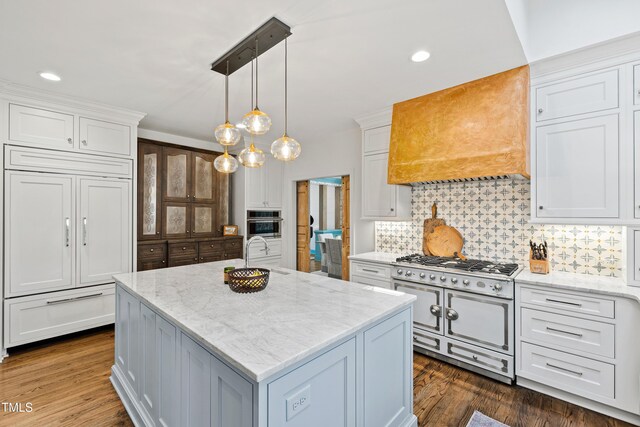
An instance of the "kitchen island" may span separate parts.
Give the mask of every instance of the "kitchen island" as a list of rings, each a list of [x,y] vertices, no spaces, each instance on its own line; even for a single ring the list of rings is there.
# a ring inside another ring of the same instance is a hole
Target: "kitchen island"
[[[235,294],[223,282],[223,267],[231,265],[241,268],[243,260],[234,260],[116,275],[116,352],[111,381],[136,425],[253,427],[274,426],[417,426],[413,413],[412,360],[412,306],[415,296],[285,269],[273,269],[266,290],[251,294]]]

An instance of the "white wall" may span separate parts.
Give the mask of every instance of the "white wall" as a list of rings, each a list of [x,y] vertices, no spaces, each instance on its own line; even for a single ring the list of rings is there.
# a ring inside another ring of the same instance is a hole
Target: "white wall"
[[[528,62],[533,62],[542,59],[632,33],[640,31],[640,1],[636,0],[505,0]]]
[[[374,222],[361,220],[361,131],[354,121],[352,128],[345,129],[314,136],[312,140],[300,140],[302,147],[302,154],[298,159],[290,163],[285,164],[284,171],[283,213],[285,221],[283,240],[283,266],[295,269],[296,263],[295,220],[296,207],[295,188],[296,181],[317,178],[350,175],[351,179],[351,254],[360,253],[374,250]],[[293,131],[291,136],[296,137]]]

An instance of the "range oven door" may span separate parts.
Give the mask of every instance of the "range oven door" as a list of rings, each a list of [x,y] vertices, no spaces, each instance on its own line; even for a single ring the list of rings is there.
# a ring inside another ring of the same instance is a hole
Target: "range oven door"
[[[514,355],[514,306],[512,300],[477,294],[452,290],[446,290],[443,310],[446,336],[492,350]]]
[[[442,325],[442,315],[443,311],[442,306],[444,290],[441,288],[409,282],[408,281],[394,280],[394,288],[399,291],[417,296],[417,300],[414,305],[413,314],[413,327],[438,334],[443,334]]]

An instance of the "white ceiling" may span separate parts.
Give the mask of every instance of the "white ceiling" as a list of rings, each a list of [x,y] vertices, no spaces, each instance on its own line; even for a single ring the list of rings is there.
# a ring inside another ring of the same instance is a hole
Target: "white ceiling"
[[[212,139],[213,128],[223,121],[223,76],[209,70],[210,63],[273,15],[293,27],[289,43],[289,133],[302,142],[308,137],[331,128],[338,129],[354,126],[353,117],[378,110],[397,102],[522,65],[526,60],[504,0],[276,0],[267,2],[254,0],[109,0],[32,0],[26,1],[0,0],[0,79],[145,112],[142,128],[202,139]],[[260,57],[260,108],[272,116],[274,123],[269,138],[276,138],[283,130],[283,47],[282,43]],[[231,120],[238,121],[249,108],[249,67],[230,76]],[[431,51],[431,59],[421,64],[410,63],[409,56],[419,48]],[[37,73],[50,69],[63,77],[61,82],[53,83],[42,80]]]
[[[636,0],[564,0],[560,1],[548,0],[505,0],[511,14],[524,51],[529,62],[533,62],[569,51],[578,49],[632,33],[640,31],[640,2]]]

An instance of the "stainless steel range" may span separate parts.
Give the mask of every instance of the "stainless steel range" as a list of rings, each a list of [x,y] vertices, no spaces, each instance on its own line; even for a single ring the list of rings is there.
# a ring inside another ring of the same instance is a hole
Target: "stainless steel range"
[[[394,288],[400,291],[416,295],[418,299],[414,306],[414,350],[482,374],[503,382],[512,383],[514,379],[514,278],[522,268],[516,264],[503,264],[477,260],[465,260],[421,255],[417,254],[398,258],[394,264],[395,268],[392,275]]]

